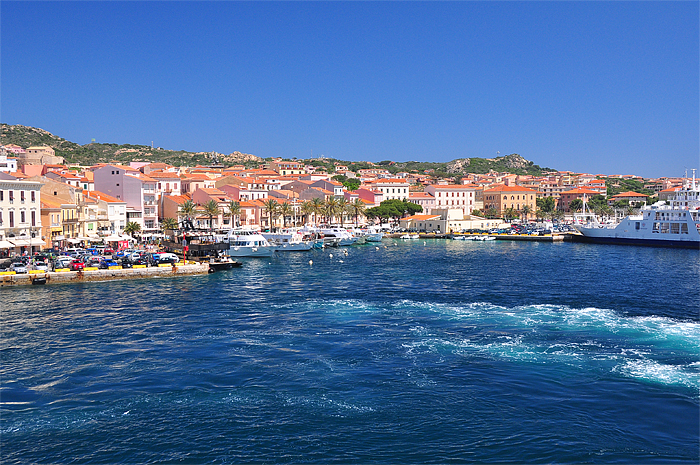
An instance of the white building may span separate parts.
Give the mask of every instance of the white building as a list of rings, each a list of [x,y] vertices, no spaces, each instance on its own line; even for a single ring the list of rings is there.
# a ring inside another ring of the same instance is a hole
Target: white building
[[[18,179],[6,173],[0,173],[0,249],[4,252],[15,252],[19,253],[26,252],[32,253],[39,250],[45,244],[41,237],[41,203],[40,196],[41,182]]]

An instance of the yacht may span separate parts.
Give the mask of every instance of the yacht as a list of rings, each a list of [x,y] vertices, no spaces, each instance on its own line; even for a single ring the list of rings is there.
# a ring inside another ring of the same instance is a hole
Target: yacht
[[[675,194],[668,205],[664,201],[642,207],[638,214],[629,215],[617,223],[600,224],[594,214],[586,213],[585,201],[583,214],[575,215],[574,228],[582,234],[584,241],[600,243],[643,245],[669,247],[676,247],[700,249],[700,190],[696,184],[694,169],[692,182],[686,184],[679,190]]]
[[[279,232],[273,233],[262,233],[263,237],[274,247],[276,251],[282,252],[293,251],[306,251],[311,250],[314,246],[314,239],[311,234],[305,234],[297,229],[286,229]]]
[[[275,251],[275,247],[269,243],[267,239],[258,231],[253,229],[237,228],[233,228],[228,234],[229,250],[228,255],[232,257],[269,257],[273,255]]]

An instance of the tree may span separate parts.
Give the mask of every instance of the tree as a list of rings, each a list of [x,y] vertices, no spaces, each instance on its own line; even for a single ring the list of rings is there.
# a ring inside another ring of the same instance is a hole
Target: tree
[[[345,216],[349,213],[349,211],[348,207],[349,203],[345,197],[341,197],[343,198],[337,199],[338,206],[337,204],[337,213],[340,217],[340,224],[342,228],[344,224],[344,220]]]
[[[488,207],[484,212],[484,213],[486,216],[486,218],[491,219],[496,218],[497,214],[498,214],[497,210],[493,207]]]
[[[267,213],[268,213],[269,217],[269,230],[271,233],[273,229],[274,219],[278,212],[279,205],[277,201],[269,198],[263,202],[264,208]]]
[[[361,199],[357,198],[351,203],[350,202],[350,207],[354,213],[355,221],[356,226],[358,226],[358,219],[359,215],[362,215],[366,209],[366,205]]]
[[[316,197],[311,199],[311,205],[312,211],[314,215],[314,223],[318,223],[318,219],[317,216],[322,212],[324,205],[324,201],[321,199]]]
[[[135,222],[127,222],[123,231],[127,234],[133,236],[133,235],[141,230],[141,228],[139,224]]]
[[[195,203],[191,200],[186,200],[181,206],[178,212],[179,216],[183,218],[185,223],[192,227],[192,221],[196,214],[196,207]]]
[[[555,210],[556,204],[556,200],[552,197],[541,197],[536,200],[536,205],[541,211],[545,213],[549,213]]]
[[[504,209],[503,216],[507,223],[508,222],[512,221],[514,218],[518,217],[518,213],[517,212],[514,208],[511,207]]]
[[[523,220],[526,222],[527,222],[529,214],[532,213],[532,208],[528,205],[524,205],[521,210],[521,215],[523,216]]]
[[[323,210],[325,214],[327,223],[333,223],[333,217],[337,215],[340,211],[340,207],[339,200],[334,197],[329,197],[325,202]]]
[[[573,212],[578,212],[582,210],[583,206],[583,202],[582,200],[577,198],[577,199],[572,200],[569,204],[569,210]]]
[[[211,199],[204,206],[204,212],[208,215],[209,219],[209,225],[211,231],[213,228],[213,217],[218,217],[220,213],[219,205],[215,200]]]
[[[278,210],[282,217],[283,224],[283,228],[286,228],[286,221],[287,217],[293,216],[294,212],[294,209],[291,204],[287,201],[284,202],[279,205]]]
[[[485,215],[481,210],[477,209],[471,212],[471,215],[481,217],[485,217]]]
[[[347,180],[342,183],[346,188],[349,191],[353,191],[357,190],[360,186],[361,185],[361,181],[359,179],[355,178],[348,178]]]
[[[178,229],[178,223],[176,219],[172,218],[163,218],[163,219],[160,224],[160,227],[163,232],[170,230],[174,230]]]
[[[309,221],[309,216],[314,213],[315,209],[315,208],[311,201],[304,201],[301,206],[301,211],[304,216],[304,223],[308,223]]]
[[[227,205],[226,216],[231,218],[231,223],[232,227],[238,227],[238,221],[234,222],[234,218],[239,219],[241,211],[240,203],[235,201],[236,200],[231,200]]]

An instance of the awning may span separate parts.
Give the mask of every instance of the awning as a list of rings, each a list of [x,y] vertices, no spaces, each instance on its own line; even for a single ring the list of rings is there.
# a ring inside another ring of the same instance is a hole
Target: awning
[[[11,241],[14,245],[14,247],[30,246],[30,243],[28,240],[14,239]]]
[[[135,240],[134,238],[128,235],[121,235],[119,238],[119,240],[123,240],[121,241],[127,240],[131,241]]]
[[[4,240],[0,240],[0,249],[4,249],[13,248],[14,246],[11,242]]]
[[[119,241],[122,239],[119,236],[115,235],[111,235],[104,238],[104,241],[108,242],[112,242]]]
[[[68,238],[67,241],[68,242],[72,244],[76,244],[80,242],[81,240],[77,238]]]
[[[91,238],[84,236],[78,236],[77,239],[79,239],[81,241],[90,241],[91,239]]]
[[[52,237],[53,242],[54,241],[61,241],[65,240],[65,236],[63,235],[58,235],[54,237]]]
[[[30,245],[33,246],[44,246],[45,244],[45,242],[39,238],[34,238],[30,239]]]

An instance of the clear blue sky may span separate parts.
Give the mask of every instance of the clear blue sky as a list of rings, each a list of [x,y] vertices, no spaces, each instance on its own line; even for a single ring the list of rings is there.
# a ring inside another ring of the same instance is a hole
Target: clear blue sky
[[[149,144],[177,150],[251,153],[263,157],[307,158],[320,155],[347,160],[446,161],[466,157],[489,157],[517,153],[543,167],[604,174],[628,173],[649,177],[681,175],[685,168],[700,168],[699,2],[298,2],[18,2],[0,1],[1,31],[1,122],[39,127],[77,143],[99,142]]]

